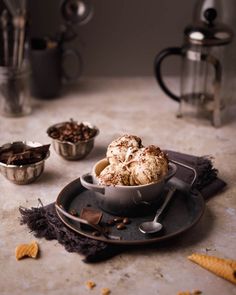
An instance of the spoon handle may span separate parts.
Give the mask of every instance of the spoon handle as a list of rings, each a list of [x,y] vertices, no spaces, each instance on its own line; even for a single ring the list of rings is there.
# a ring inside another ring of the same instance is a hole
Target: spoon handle
[[[174,193],[176,190],[176,188],[174,187],[170,187],[169,191],[168,192],[164,202],[161,207],[157,210],[154,220],[154,222],[157,222],[159,217],[160,217],[166,207],[174,194]]]
[[[106,238],[111,239],[119,240],[122,239],[118,236],[111,235],[105,232],[105,231],[101,226],[93,224],[84,219],[77,217],[74,216],[70,214],[62,208],[59,205],[55,204],[56,209],[60,212],[65,216],[70,219],[78,222],[89,226],[95,229],[96,230]]]

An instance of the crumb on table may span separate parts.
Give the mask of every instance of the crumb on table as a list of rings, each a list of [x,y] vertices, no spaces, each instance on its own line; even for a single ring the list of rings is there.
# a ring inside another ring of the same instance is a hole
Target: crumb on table
[[[93,289],[96,285],[96,283],[92,281],[88,281],[87,280],[86,285],[88,289]]]
[[[108,288],[103,288],[101,291],[103,292],[100,294],[105,295],[109,295],[111,292],[112,291]]]
[[[179,295],[198,295],[202,294],[202,291],[199,290],[195,290],[191,292],[189,291],[180,291],[176,294]]]

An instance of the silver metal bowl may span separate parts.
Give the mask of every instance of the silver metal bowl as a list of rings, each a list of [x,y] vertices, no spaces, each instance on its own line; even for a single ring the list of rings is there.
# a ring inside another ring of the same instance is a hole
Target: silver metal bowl
[[[95,135],[91,138],[90,139],[73,143],[66,141],[61,141],[57,139],[53,139],[49,134],[50,134],[50,130],[54,128],[58,128],[62,126],[68,122],[60,122],[62,123],[55,124],[51,126],[47,129],[47,133],[52,139],[52,143],[53,147],[57,154],[67,160],[78,160],[83,158],[87,156],[92,150],[94,146],[94,142],[95,138],[99,133],[99,129],[95,126],[91,124],[88,122],[82,122],[83,124],[97,131],[96,132]]]
[[[44,159],[32,164],[20,165],[8,165],[2,162],[0,162],[0,171],[2,174],[4,176],[10,181],[16,184],[25,185],[23,184],[28,184],[33,182],[43,173],[44,169],[44,164],[45,160],[49,157],[50,153],[50,151],[48,151],[48,152]],[[43,145],[41,144],[36,142],[28,141],[18,141],[16,142],[8,143],[1,146],[0,148],[0,152],[4,152],[3,151],[13,147],[17,148],[21,148],[27,146],[34,147],[38,147]]]

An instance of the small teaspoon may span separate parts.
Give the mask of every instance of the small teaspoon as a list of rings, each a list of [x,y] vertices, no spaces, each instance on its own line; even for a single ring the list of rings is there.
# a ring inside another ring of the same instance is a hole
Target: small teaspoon
[[[174,194],[174,193],[176,190],[176,188],[172,187],[169,190],[164,202],[160,208],[157,211],[153,221],[142,222],[144,223],[140,224],[139,229],[142,233],[146,234],[150,234],[155,233],[159,231],[163,228],[163,225],[159,222],[158,221],[161,215],[171,199]]]

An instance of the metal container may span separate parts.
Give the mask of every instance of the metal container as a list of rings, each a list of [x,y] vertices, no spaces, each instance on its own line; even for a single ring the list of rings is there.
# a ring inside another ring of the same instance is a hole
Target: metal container
[[[158,183],[152,183],[144,185],[126,186],[116,185],[118,186],[107,186],[99,185],[98,182],[97,177],[101,172],[109,163],[107,159],[103,159],[96,163],[92,170],[92,174],[86,174],[81,176],[81,184],[86,188],[95,192],[96,197],[98,206],[103,209],[103,210],[115,215],[126,216],[130,216],[143,215],[145,211],[152,209],[162,200],[162,193],[164,189],[166,182],[172,178],[176,172],[177,169],[175,164],[169,162],[168,172],[166,176]]]
[[[45,160],[49,157],[50,153],[49,150],[48,152],[44,159],[32,164],[20,165],[8,165],[2,162],[0,162],[0,171],[2,174],[4,176],[10,181],[16,184],[28,184],[34,182],[43,173]],[[26,146],[31,147],[35,147],[42,146],[42,144],[36,142],[28,141],[19,141],[17,142],[7,143],[0,147],[0,152],[4,152],[3,151],[13,147],[22,147]]]
[[[47,130],[48,135],[52,138],[52,143],[53,147],[57,154],[67,160],[77,160],[81,159],[85,157],[90,153],[94,146],[94,142],[95,138],[99,133],[99,131],[97,127],[93,125],[88,122],[81,122],[85,125],[86,125],[91,128],[96,130],[95,136],[87,140],[81,141],[74,143],[67,141],[61,141],[57,139],[53,139],[49,134],[50,134],[50,130],[54,128],[58,128],[63,125],[67,122],[63,122],[61,123],[55,124],[49,127]]]

